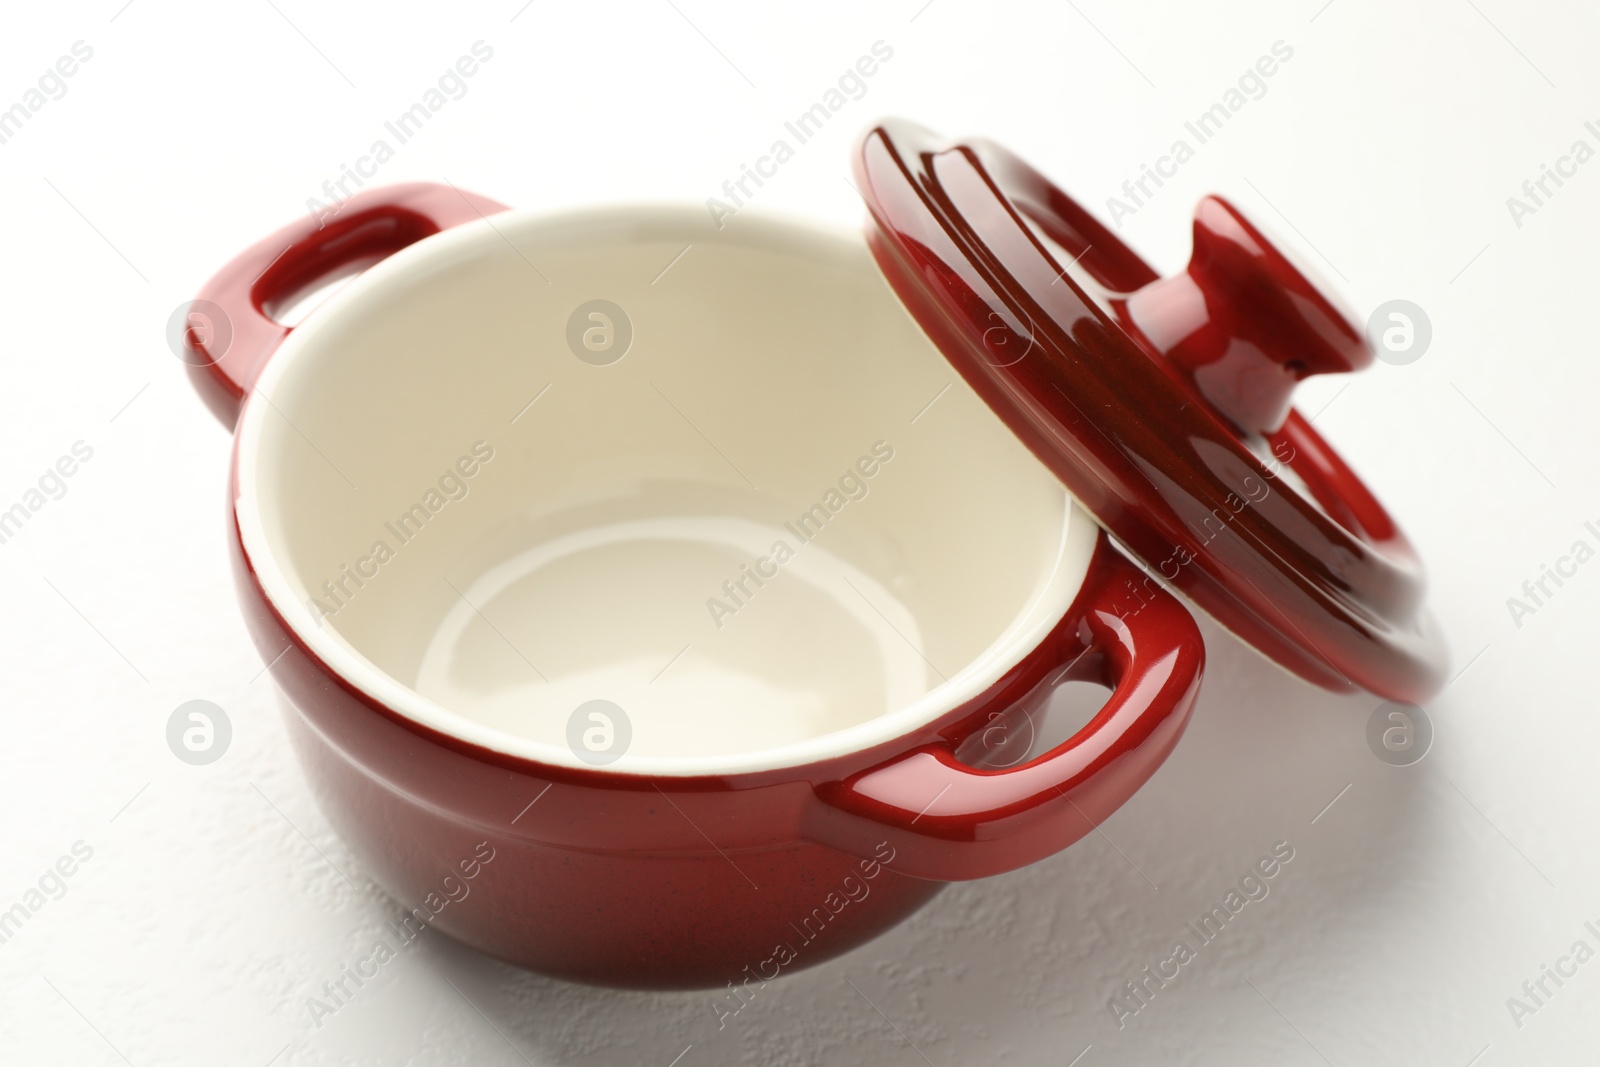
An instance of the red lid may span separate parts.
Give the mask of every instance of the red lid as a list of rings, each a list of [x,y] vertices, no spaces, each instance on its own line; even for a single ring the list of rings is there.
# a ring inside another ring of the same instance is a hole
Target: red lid
[[[1186,272],[1164,280],[1108,229],[1023,160],[986,140],[944,142],[915,124],[890,120],[865,134],[854,165],[872,219],[867,242],[890,284],[959,372],[1099,521],[1146,567],[1274,661],[1329,690],[1364,689],[1390,700],[1422,702],[1441,687],[1445,661],[1442,642],[1423,609],[1423,575],[1417,556],[1386,510],[1289,402],[1294,383],[1311,374],[1355,370],[1373,361],[1360,329],[1229,203],[1208,196],[1195,212],[1193,256]],[[1139,611],[1145,590],[1129,586],[1126,612]]]

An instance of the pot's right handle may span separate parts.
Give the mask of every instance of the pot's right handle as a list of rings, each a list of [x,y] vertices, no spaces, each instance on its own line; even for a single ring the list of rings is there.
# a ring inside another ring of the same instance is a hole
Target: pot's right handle
[[[1054,650],[1064,680],[1094,680],[1114,690],[1100,712],[1071,738],[1023,765],[1003,770],[980,770],[959,761],[954,753],[964,738],[984,727],[982,714],[969,717],[964,731],[836,783],[817,787],[828,809],[809,836],[863,856],[884,857],[882,842],[893,850],[889,869],[916,877],[947,881],[986,877],[1025,866],[1054,853],[1092,831],[1134,793],[1163,762],[1183,732],[1200,686],[1205,654],[1201,637],[1189,611],[1121,556],[1102,531],[1085,584],[1055,636],[1062,646]]]
[[[208,281],[188,310],[182,345],[191,381],[213,414],[228,428],[233,428],[245,397],[272,353],[293,329],[274,320],[267,310],[316,285],[368,267],[424,237],[507,209],[493,200],[434,183],[409,183],[366,190],[342,202],[331,218],[307,217],[282,229],[243,252]]]

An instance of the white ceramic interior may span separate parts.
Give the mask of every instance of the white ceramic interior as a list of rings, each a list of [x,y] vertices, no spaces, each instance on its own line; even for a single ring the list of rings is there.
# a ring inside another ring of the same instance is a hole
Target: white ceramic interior
[[[888,741],[983,690],[1034,649],[1079,590],[1096,537],[1093,522],[943,359],[887,288],[858,235],[744,214],[721,230],[696,206],[615,208],[554,216],[513,212],[444,232],[381,262],[311,313],[268,363],[238,427],[239,516],[244,547],[275,607],[320,657],[362,690],[415,721],[493,749],[557,765],[586,766],[568,745],[568,724],[578,706],[600,698],[624,709],[633,736],[612,772],[722,774],[797,765]],[[576,357],[566,339],[573,310],[598,297],[622,307],[634,339],[620,361],[599,366]],[[772,553],[780,541],[793,552],[781,565]],[[812,513],[803,540],[792,524]]]

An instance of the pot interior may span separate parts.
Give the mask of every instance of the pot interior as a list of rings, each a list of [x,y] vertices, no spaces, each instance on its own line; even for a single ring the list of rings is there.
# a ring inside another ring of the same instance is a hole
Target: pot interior
[[[614,769],[686,774],[788,765],[886,740],[979,692],[1030,651],[1072,602],[1094,544],[1094,529],[1063,489],[949,366],[891,294],[858,236],[741,215],[720,230],[692,207],[616,209],[553,217],[511,212],[427,239],[371,269],[310,315],[268,364],[239,427],[238,507],[245,551],[277,609],[330,666],[406,715],[491,747],[563,764],[609,763]],[[622,709],[609,751],[583,706]]]

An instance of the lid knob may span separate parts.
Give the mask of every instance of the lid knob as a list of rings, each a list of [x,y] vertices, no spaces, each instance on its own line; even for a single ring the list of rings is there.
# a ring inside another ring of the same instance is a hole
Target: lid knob
[[[1270,433],[1281,428],[1291,409],[1291,392],[1298,381],[1313,374],[1355,371],[1370,364],[1374,357],[1359,327],[1305,273],[1226,200],[1208,195],[1196,207],[1192,255],[1186,272],[1152,282],[1126,297],[1125,311],[1134,329],[1190,381],[1214,409],[1243,432]]]

